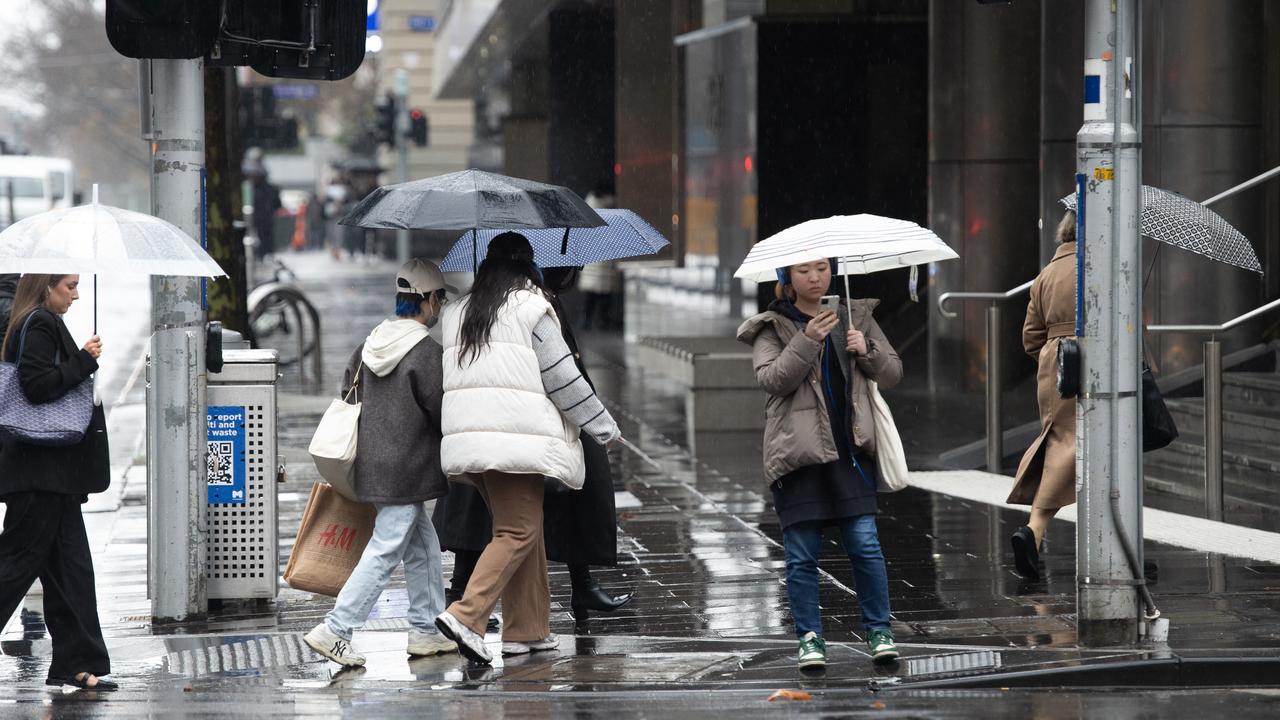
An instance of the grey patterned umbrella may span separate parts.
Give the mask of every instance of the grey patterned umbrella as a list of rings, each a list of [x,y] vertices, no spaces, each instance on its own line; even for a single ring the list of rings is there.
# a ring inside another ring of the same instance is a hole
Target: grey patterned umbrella
[[[1199,254],[1220,262],[1262,274],[1262,267],[1248,239],[1216,213],[1203,205],[1180,195],[1158,188],[1142,185],[1143,205],[1140,220],[1140,229],[1142,234],[1156,241]],[[1076,195],[1072,193],[1060,199],[1060,203],[1069,211],[1076,210]]]

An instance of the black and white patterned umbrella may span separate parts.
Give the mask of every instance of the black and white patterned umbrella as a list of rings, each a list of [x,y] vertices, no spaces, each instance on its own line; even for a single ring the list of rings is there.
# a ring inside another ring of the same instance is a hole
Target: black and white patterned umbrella
[[[1150,186],[1142,185],[1143,205],[1140,220],[1140,229],[1142,234],[1156,241],[1199,254],[1220,262],[1262,274],[1262,267],[1248,239],[1220,216],[1204,205],[1172,192]],[[1060,199],[1060,203],[1069,211],[1076,210],[1076,195],[1072,193]]]

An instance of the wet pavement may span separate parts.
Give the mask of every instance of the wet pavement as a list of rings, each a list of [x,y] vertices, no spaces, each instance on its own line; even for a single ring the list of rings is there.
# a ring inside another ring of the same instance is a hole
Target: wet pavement
[[[146,594],[145,473],[138,464],[119,473],[119,507],[93,526],[101,615],[121,693],[68,694],[42,685],[50,649],[36,596],[0,637],[0,717],[251,716],[265,717],[438,715],[444,717],[531,717],[607,713],[621,717],[691,716],[730,709],[750,716],[821,713],[943,717],[1205,716],[1275,717],[1280,714],[1280,672],[1253,689],[1070,690],[910,689],[941,680],[1101,665],[1116,668],[1116,685],[1139,676],[1123,662],[1176,662],[1182,658],[1269,658],[1280,648],[1280,563],[1198,551],[1192,538],[1145,545],[1152,591],[1171,624],[1168,646],[1088,652],[1075,646],[1074,525],[1056,520],[1047,534],[1045,581],[1027,584],[1014,574],[1006,538],[1022,521],[1022,513],[985,502],[914,487],[882,498],[879,526],[888,564],[895,633],[904,653],[901,663],[875,667],[865,652],[850,572],[833,535],[825,544],[820,592],[831,663],[823,675],[802,674],[795,669],[795,646],[783,583],[781,534],[761,480],[758,433],[687,432],[683,387],[636,364],[621,336],[583,333],[580,339],[595,382],[635,449],[613,450],[619,506],[619,568],[595,571],[605,588],[635,589],[636,601],[617,613],[576,624],[568,610],[569,582],[563,566],[552,564],[553,630],[563,639],[558,651],[499,661],[490,669],[467,668],[457,655],[411,660],[404,653],[407,601],[402,575],[396,575],[354,643],[370,660],[363,670],[341,672],[303,646],[300,635],[321,619],[333,601],[282,586],[276,602],[225,602],[204,621],[152,628]],[[286,561],[315,472],[304,450],[352,349],[390,308],[385,291],[395,266],[339,264],[320,254],[285,257],[324,317],[325,377],[318,382],[286,367],[280,397],[280,443],[290,471],[280,490],[281,562]],[[924,400],[901,415],[904,438],[946,425]],[[812,699],[766,701],[781,688],[807,691]],[[913,403],[910,387],[889,403]],[[1244,682],[1258,667],[1244,665],[1236,677]],[[1045,678],[1046,688],[1071,681]]]

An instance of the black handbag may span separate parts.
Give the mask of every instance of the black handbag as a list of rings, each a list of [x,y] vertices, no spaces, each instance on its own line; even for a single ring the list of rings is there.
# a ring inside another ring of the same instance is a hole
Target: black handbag
[[[1179,436],[1174,419],[1168,409],[1149,366],[1143,361],[1141,378],[1142,426],[1142,437],[1143,453],[1167,447]],[[1079,343],[1070,337],[1061,339],[1058,349],[1057,387],[1060,398],[1068,399],[1076,397],[1080,390],[1081,361]]]
[[[1142,368],[1142,399],[1143,425],[1142,430],[1143,452],[1148,452],[1166,447],[1174,441],[1179,435],[1174,419],[1168,409],[1151,370],[1144,361]]]

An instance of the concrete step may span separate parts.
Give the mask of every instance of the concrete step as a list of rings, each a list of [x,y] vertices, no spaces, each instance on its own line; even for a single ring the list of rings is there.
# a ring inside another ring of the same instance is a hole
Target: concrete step
[[[1202,479],[1199,486],[1192,487],[1183,481],[1169,481],[1157,471],[1149,471],[1144,480],[1144,506],[1194,516],[1203,516],[1205,507]],[[1224,496],[1224,522],[1272,532],[1280,532],[1280,506],[1264,503],[1232,493],[1229,486]]]
[[[1280,409],[1270,409],[1259,407],[1250,407],[1242,408],[1223,405],[1223,434],[1224,440],[1274,444],[1280,436]],[[1204,421],[1204,402],[1202,398],[1179,398],[1165,400],[1180,432],[1202,432]]]
[[[1223,397],[1224,407],[1243,411],[1252,408],[1258,408],[1266,410],[1280,410],[1280,374],[1268,372],[1230,372],[1223,375]]]
[[[1224,507],[1230,522],[1268,530],[1280,530],[1280,475],[1274,470],[1275,462],[1259,456],[1259,447],[1236,442],[1229,452],[1224,451]],[[1147,505],[1177,512],[1202,513],[1204,508],[1204,447],[1193,444],[1200,438],[1192,437],[1179,440],[1169,447],[1144,456],[1144,486],[1148,495]]]
[[[1224,442],[1223,455],[1224,474],[1245,482],[1273,488],[1280,494],[1280,455],[1275,446],[1229,439]],[[1182,432],[1177,440],[1166,448],[1144,455],[1144,464],[1188,469],[1202,474],[1205,455],[1203,436],[1196,432]]]

